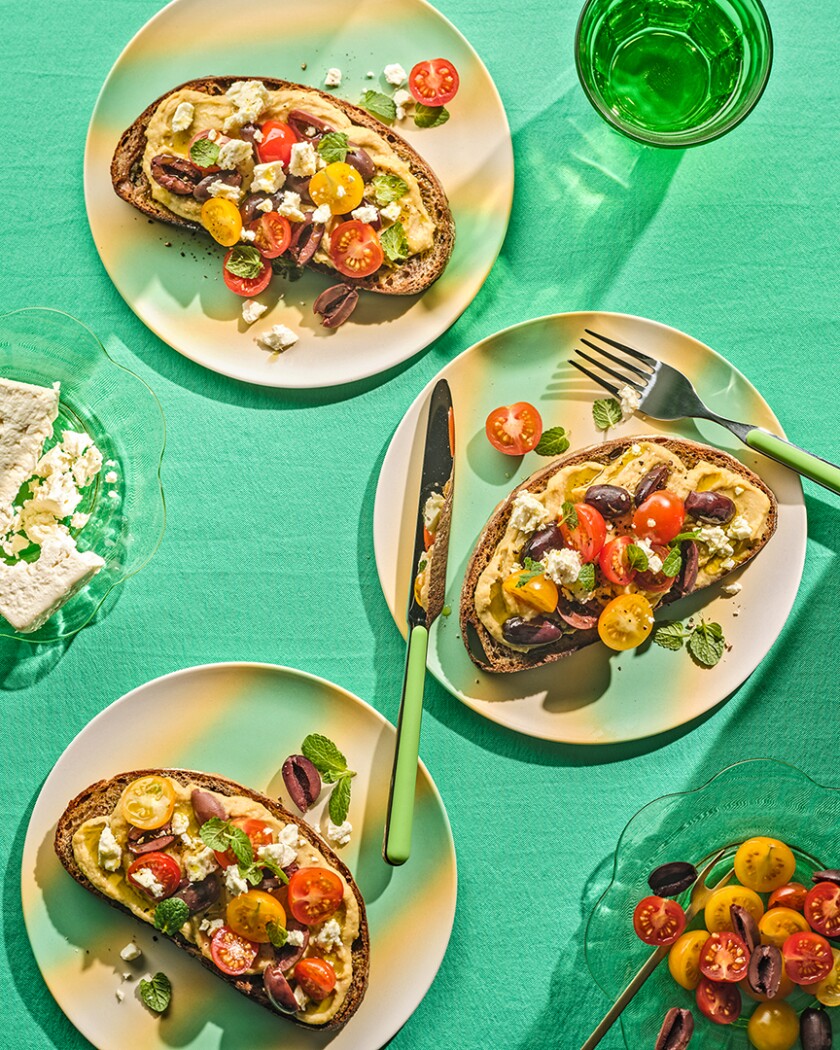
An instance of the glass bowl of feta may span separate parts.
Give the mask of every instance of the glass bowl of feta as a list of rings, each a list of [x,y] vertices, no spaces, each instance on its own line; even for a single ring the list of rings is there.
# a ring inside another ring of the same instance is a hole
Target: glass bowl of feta
[[[117,587],[147,564],[160,544],[165,526],[165,505],[160,471],[165,442],[165,422],[160,403],[145,381],[114,361],[93,333],[72,316],[51,308],[27,308],[0,316],[0,635],[39,644],[69,638],[101,613]]]

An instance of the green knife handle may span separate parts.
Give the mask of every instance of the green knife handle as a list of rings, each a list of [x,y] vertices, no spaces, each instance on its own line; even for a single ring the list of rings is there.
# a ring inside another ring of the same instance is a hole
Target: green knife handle
[[[749,431],[746,437],[746,443],[751,447],[780,462],[813,481],[840,495],[840,467],[818,457],[762,429],[756,428]]]
[[[397,866],[405,863],[410,855],[423,700],[428,642],[428,631],[424,625],[413,627],[409,635],[404,682],[396,738],[396,750],[385,830],[383,857],[389,864]]]

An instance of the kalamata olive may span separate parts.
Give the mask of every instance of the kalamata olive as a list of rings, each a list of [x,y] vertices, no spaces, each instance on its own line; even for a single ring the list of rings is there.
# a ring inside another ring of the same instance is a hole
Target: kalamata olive
[[[202,179],[195,187],[193,191],[193,195],[196,200],[203,203],[212,196],[210,190],[213,184],[218,181],[237,188],[241,186],[242,181],[242,177],[240,173],[233,171],[225,171],[212,174]]]
[[[750,988],[758,994],[770,999],[774,998],[779,989],[782,975],[782,955],[780,949],[772,945],[757,945],[750,956],[747,978]]]
[[[281,966],[275,963],[268,966],[263,973],[264,986],[268,997],[273,1006],[279,1011],[287,1014],[296,1013],[300,1007],[292,989],[285,977]]]
[[[207,791],[195,787],[191,794],[191,803],[196,816],[197,822],[201,825],[213,818],[226,819],[226,812],[222,804],[216,796]]]
[[[212,873],[202,880],[197,882],[184,881],[174,895],[184,901],[192,914],[204,910],[219,899],[221,892],[221,887],[219,879],[216,873]]]
[[[672,587],[672,591],[681,596],[691,593],[694,589],[699,569],[699,553],[696,543],[692,540],[681,541],[680,548],[682,560],[680,570]]]
[[[299,194],[303,204],[312,206],[314,203],[309,192],[310,177],[304,176],[287,175],[284,185],[284,189]]]
[[[730,521],[734,517],[736,509],[734,502],[728,497],[720,493],[709,491],[691,491],[685,501],[686,514],[701,522],[713,524],[723,524]]]
[[[171,834],[166,834],[142,841],[132,841],[129,835],[128,848],[131,853],[138,856],[146,853],[161,851],[165,849],[175,841],[175,836]]]
[[[348,284],[341,283],[328,288],[317,297],[313,305],[313,312],[321,317],[321,324],[326,328],[337,328],[351,316],[359,300],[359,291]]]
[[[832,1023],[826,1011],[810,1007],[804,1010],[800,1018],[800,1039],[803,1050],[831,1050],[832,1044]]]
[[[295,109],[289,112],[287,122],[300,137],[309,141],[318,141],[324,134],[334,130],[329,124],[317,117],[302,110]]]
[[[563,636],[563,629],[554,621],[542,616],[537,616],[529,621],[517,616],[507,618],[502,627],[502,632],[505,639],[514,645],[529,646],[539,646],[549,644]]]
[[[693,1017],[689,1010],[680,1008],[671,1008],[667,1013],[653,1050],[684,1050],[688,1046],[694,1031],[694,1022]]]
[[[748,910],[741,906],[732,904],[730,908],[730,913],[733,930],[744,942],[751,954],[760,943],[760,934],[757,922],[753,916]]]
[[[367,183],[373,179],[376,171],[375,165],[367,151],[351,143],[351,147],[346,155],[345,162],[356,169],[362,177],[363,181]]]
[[[269,194],[261,193],[248,194],[240,206],[240,214],[245,225],[259,218],[263,213],[257,206],[269,198]]]
[[[618,486],[602,484],[589,487],[585,493],[584,501],[599,511],[604,518],[614,519],[626,514],[632,509],[631,497],[628,491]]]
[[[161,154],[154,157],[151,162],[151,170],[153,179],[160,185],[177,195],[189,196],[193,194],[195,188],[202,179],[202,173],[199,167],[186,158],[172,155]]]
[[[523,565],[526,558],[530,558],[535,561],[541,561],[549,551],[562,549],[565,545],[561,530],[558,525],[550,525],[535,532],[523,550],[522,559]]]
[[[242,139],[248,142],[252,145],[255,155],[259,144],[256,134],[259,130],[258,126],[252,123],[247,123],[241,127],[239,134]]]
[[[840,886],[840,869],[832,869],[816,872],[811,877],[813,883],[830,882]]]
[[[293,230],[293,242],[287,251],[288,255],[295,261],[298,266],[304,266],[314,255],[321,243],[324,230],[324,225],[311,222],[311,215],[307,215],[305,221],[294,225],[298,228]]]
[[[638,507],[642,503],[654,492],[666,488],[671,469],[668,464],[662,463],[649,470],[639,481],[634,494],[635,503]]]
[[[568,601],[561,597],[556,611],[559,616],[569,625],[579,630],[588,630],[594,628],[597,624],[600,610],[596,611],[595,607]]]
[[[282,777],[287,790],[292,800],[303,814],[317,801],[321,791],[322,784],[320,775],[312,762],[303,755],[297,754],[288,757],[282,767]]]
[[[310,937],[310,932],[307,926],[298,922],[289,916],[286,922],[286,928],[289,933],[296,932],[300,933],[303,937],[301,946],[288,943],[281,948],[275,950],[275,958],[282,971],[286,972],[296,964],[304,953],[309,943]]]
[[[696,881],[698,873],[696,867],[688,862],[668,862],[656,868],[650,875],[647,883],[655,895],[665,897],[675,897],[686,890]]]

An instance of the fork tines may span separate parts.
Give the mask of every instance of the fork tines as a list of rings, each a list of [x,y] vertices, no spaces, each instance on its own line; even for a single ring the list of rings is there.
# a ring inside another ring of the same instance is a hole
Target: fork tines
[[[639,392],[643,391],[652,376],[652,372],[641,369],[631,362],[604,349],[585,338],[581,338],[581,342],[596,353],[612,361],[633,374],[630,375],[617,371],[603,362],[576,348],[574,352],[592,365],[616,379],[620,384],[629,386]],[[624,344],[587,329],[586,333],[619,350],[652,369],[658,364],[656,360]],[[617,397],[620,389],[601,376],[595,374],[577,361],[569,359],[569,363],[591,379]]]

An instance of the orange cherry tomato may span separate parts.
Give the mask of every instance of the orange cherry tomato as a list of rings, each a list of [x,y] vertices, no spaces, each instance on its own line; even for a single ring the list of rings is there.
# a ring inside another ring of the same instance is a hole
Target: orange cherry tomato
[[[267,928],[271,922],[280,927],[285,927],[286,917],[284,909],[278,900],[271,894],[260,890],[252,889],[231,899],[226,908],[226,921],[229,928],[242,937],[257,943],[270,943],[270,938]]]
[[[294,918],[299,922],[309,925],[322,923],[331,917],[338,909],[343,901],[344,887],[338,875],[328,869],[317,867],[309,867],[300,869],[291,876],[288,887],[288,896],[289,908]]]
[[[523,576],[527,577],[527,570],[523,570],[505,578],[503,585],[503,589],[517,599],[543,612],[549,613],[554,612],[557,607],[559,596],[557,587],[552,580],[543,575],[532,576],[527,582],[522,582]]]
[[[308,957],[297,964],[294,970],[294,978],[308,997],[319,1002],[323,1000],[334,990],[336,983],[336,974],[334,969],[328,961],[317,957]]]
[[[493,410],[488,416],[485,424],[486,436],[495,449],[508,455],[520,456],[534,449],[539,442],[543,429],[542,419],[537,409],[528,402],[518,402],[508,406],[501,406]]]
[[[347,215],[361,204],[364,196],[364,180],[358,171],[352,166],[344,162],[333,162],[314,174],[309,181],[308,191],[316,206],[328,205],[333,215]]]
[[[175,804],[175,792],[171,783],[167,778],[156,775],[149,775],[133,781],[126,788],[120,800],[120,812],[128,823],[143,830],[153,830],[164,826],[171,819]]]
[[[635,511],[633,522],[634,531],[641,538],[646,538],[660,544],[667,544],[680,533],[686,516],[685,507],[681,498],[666,490],[653,492]]]
[[[377,272],[384,260],[384,253],[377,233],[369,224],[356,220],[349,220],[338,225],[330,234],[330,256],[337,270],[346,276],[361,278]]]
[[[651,633],[654,621],[653,610],[647,599],[641,593],[621,594],[610,601],[602,610],[598,622],[598,630],[601,640],[610,648],[617,651],[624,651],[641,645]]]
[[[217,243],[230,248],[239,241],[242,231],[242,220],[238,206],[228,199],[211,197],[203,204],[200,215],[201,223]]]

